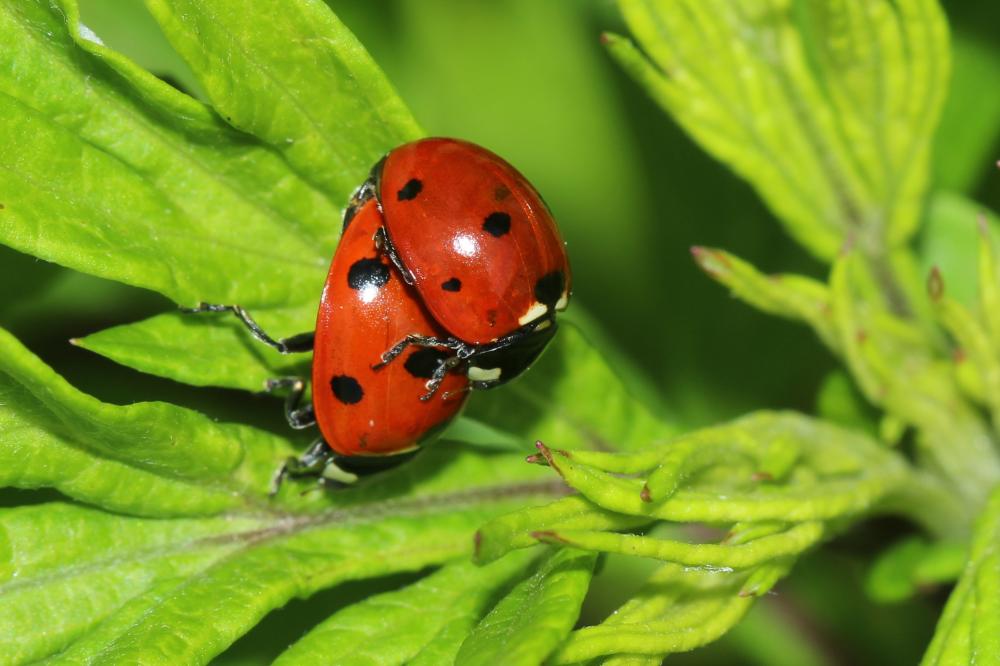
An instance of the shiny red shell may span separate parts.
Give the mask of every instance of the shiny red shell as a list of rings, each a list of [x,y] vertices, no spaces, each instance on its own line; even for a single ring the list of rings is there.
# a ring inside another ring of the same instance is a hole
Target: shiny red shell
[[[410,333],[441,337],[445,332],[432,320],[411,286],[405,285],[396,268],[376,248],[373,237],[384,221],[373,199],[359,209],[343,233],[324,286],[317,319],[312,371],[313,403],[319,428],[327,444],[338,454],[356,456],[393,454],[413,448],[433,429],[456,415],[467,396],[468,379],[463,375],[449,372],[437,393],[428,401],[419,400],[427,391],[425,385],[439,359],[447,356],[447,351],[413,346],[381,370],[373,370],[384,352]]]
[[[457,339],[474,344],[486,343],[513,332],[550,311],[565,308],[570,288],[570,272],[565,246],[549,210],[531,184],[505,160],[480,146],[454,139],[430,138],[399,146],[387,155],[377,184],[388,236],[404,266],[412,273],[417,291],[435,319]]]

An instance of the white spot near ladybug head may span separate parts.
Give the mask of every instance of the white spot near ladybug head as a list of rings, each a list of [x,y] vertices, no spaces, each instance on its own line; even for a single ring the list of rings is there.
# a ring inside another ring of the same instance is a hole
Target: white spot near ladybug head
[[[518,323],[523,326],[546,314],[549,310],[545,304],[536,301],[518,320]]]
[[[479,252],[479,245],[477,239],[470,235],[466,234],[462,234],[455,237],[452,243],[454,251],[465,257],[475,257]]]
[[[566,309],[568,305],[568,300],[569,296],[568,291],[564,291],[557,302],[555,304],[554,308],[558,311],[562,311]]]
[[[501,375],[501,368],[492,368],[486,369],[473,366],[468,367],[467,375],[469,380],[477,382],[485,382],[498,380]]]

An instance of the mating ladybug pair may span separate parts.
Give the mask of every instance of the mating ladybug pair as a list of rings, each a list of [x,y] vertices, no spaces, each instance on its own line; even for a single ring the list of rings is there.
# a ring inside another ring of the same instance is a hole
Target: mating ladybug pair
[[[313,405],[299,406],[306,385],[300,377],[270,380],[268,389],[287,388],[286,415],[293,429],[318,425],[322,436],[301,458],[288,460],[276,476],[314,474],[323,479],[351,482],[361,473],[386,468],[408,457],[431,432],[457,415],[471,389],[488,389],[514,379],[536,359],[556,331],[555,313],[566,308],[570,291],[570,272],[564,244],[547,206],[529,182],[506,161],[477,145],[453,139],[431,138],[399,146],[375,165],[367,181],[356,191],[345,212],[342,235],[323,289],[315,331],[277,340],[267,335],[240,306],[204,304],[190,311],[232,311],[258,339],[285,353],[313,351]]]

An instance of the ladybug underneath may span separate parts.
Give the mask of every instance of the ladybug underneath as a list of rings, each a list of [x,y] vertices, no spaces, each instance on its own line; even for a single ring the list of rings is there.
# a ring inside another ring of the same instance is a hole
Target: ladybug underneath
[[[317,475],[323,480],[351,482],[360,474],[389,467],[409,457],[430,434],[457,414],[471,389],[489,389],[517,377],[537,358],[556,331],[556,313],[567,307],[570,291],[570,272],[564,244],[548,208],[532,185],[506,161],[481,147],[456,139],[432,138],[401,145],[379,161],[351,199],[344,214],[343,232],[323,290],[315,331],[277,340],[265,333],[241,306],[203,304],[187,312],[234,312],[258,339],[283,353],[313,351],[313,405],[299,407],[306,383],[300,378],[271,379],[266,387],[289,389],[285,413],[293,429],[318,425],[322,436],[301,458],[288,460],[276,476],[275,490],[285,475]]]

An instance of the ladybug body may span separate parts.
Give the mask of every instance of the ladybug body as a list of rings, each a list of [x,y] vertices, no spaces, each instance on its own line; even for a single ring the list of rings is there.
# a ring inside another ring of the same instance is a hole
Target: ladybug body
[[[416,333],[427,336],[445,336],[445,331],[431,318],[412,287],[404,283],[395,267],[375,246],[373,238],[384,222],[374,200],[361,205],[346,227],[328,273],[318,312],[312,370],[314,410],[319,429],[330,448],[343,456],[377,456],[411,451],[428,432],[452,418],[464,403],[468,381],[464,374],[448,373],[441,384],[442,393],[435,400],[421,401],[428,380],[450,352],[432,347],[414,347],[407,350],[400,362],[375,370],[382,353],[403,336]]]
[[[412,283],[435,320],[449,332],[457,357],[461,359],[474,388],[489,388],[510,380],[528,367],[555,333],[555,314],[568,305],[571,276],[564,243],[546,204],[528,181],[506,161],[484,148],[456,139],[432,138],[409,143],[392,150],[373,170],[371,178],[359,191],[359,197],[376,196],[386,219],[383,240],[405,279]]]
[[[355,192],[344,213],[343,232],[324,284],[315,331],[280,339],[271,338],[240,305],[201,304],[189,312],[233,312],[256,338],[282,353],[313,351],[312,405],[300,406],[306,383],[296,376],[269,380],[267,389],[287,388],[286,416],[293,429],[318,425],[322,437],[300,457],[287,460],[275,477],[274,490],[286,475],[315,475],[330,481],[353,481],[358,475],[394,465],[458,413],[472,389],[488,389],[514,379],[536,359],[556,332],[556,313],[568,306],[571,278],[565,246],[549,210],[531,184],[507,162],[483,148],[460,140],[436,138],[413,142],[394,149],[373,167],[370,177]]]

